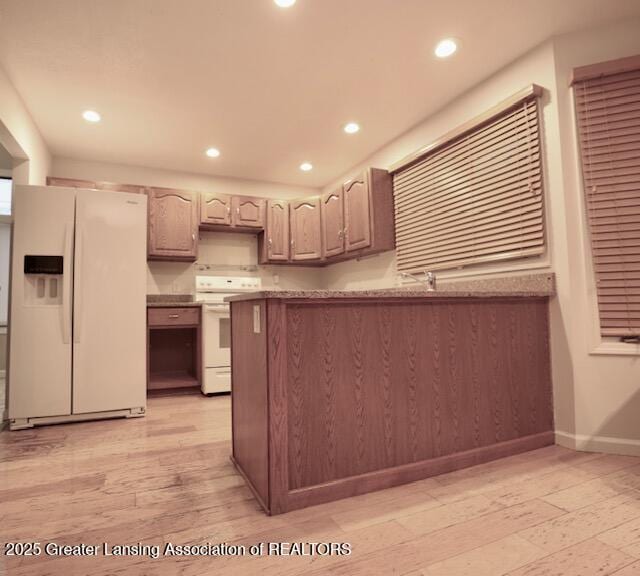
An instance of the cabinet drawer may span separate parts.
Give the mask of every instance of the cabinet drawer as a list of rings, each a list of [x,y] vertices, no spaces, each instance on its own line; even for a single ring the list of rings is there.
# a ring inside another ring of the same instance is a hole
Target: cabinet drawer
[[[170,326],[199,325],[199,308],[195,307],[178,307],[174,308],[148,308],[148,322],[149,326]]]

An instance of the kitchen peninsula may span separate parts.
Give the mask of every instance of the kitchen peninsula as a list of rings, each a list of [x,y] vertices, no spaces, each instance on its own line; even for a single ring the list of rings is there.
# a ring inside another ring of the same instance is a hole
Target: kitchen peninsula
[[[554,443],[548,316],[549,291],[489,292],[391,289],[368,291],[265,291],[231,297],[232,343],[233,460],[267,513],[274,514],[401,484]]]

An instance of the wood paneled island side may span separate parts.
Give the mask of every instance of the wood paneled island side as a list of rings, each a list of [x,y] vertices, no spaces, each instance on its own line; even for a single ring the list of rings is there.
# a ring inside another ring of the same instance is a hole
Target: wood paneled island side
[[[263,292],[230,298],[232,327],[232,365],[233,461],[267,512],[274,514],[405,483],[554,443],[548,320],[548,295],[533,293],[432,293],[389,290],[368,292]]]

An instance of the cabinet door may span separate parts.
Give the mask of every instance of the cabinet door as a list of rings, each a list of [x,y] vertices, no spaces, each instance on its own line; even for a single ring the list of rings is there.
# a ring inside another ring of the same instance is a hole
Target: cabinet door
[[[343,194],[341,189],[340,191],[331,192],[324,194],[321,199],[322,229],[323,251],[324,257],[329,257],[341,254],[344,252],[345,245],[344,240],[344,227]]]
[[[362,176],[346,182],[343,186],[345,218],[345,247],[346,251],[350,251],[365,248],[371,245],[370,214],[370,201],[368,183],[364,173]]]
[[[321,233],[320,198],[308,198],[301,200],[292,202],[290,207],[291,259],[297,261],[320,259],[322,254],[321,245]]]
[[[232,201],[233,221],[234,226],[256,228],[264,228],[264,211],[265,203],[264,199],[245,196],[234,196]]]
[[[197,255],[198,209],[198,193],[178,190],[158,188],[150,188],[148,193],[149,199],[149,231],[148,254],[150,259],[183,260],[195,260]]]
[[[231,212],[232,208],[231,203],[231,197],[223,194],[209,193],[203,193],[201,196],[200,219],[200,223],[204,225],[229,226],[232,224]]]
[[[267,218],[265,236],[267,245],[266,248],[268,261],[289,261],[289,207],[287,202],[275,200],[268,200],[267,205]]]

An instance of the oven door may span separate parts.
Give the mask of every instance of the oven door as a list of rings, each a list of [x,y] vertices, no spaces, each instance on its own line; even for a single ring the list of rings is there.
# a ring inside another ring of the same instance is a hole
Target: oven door
[[[203,308],[204,316],[203,353],[204,373],[202,391],[206,394],[229,391],[231,382],[230,355],[231,340],[230,335],[230,313],[228,304],[205,304]]]

